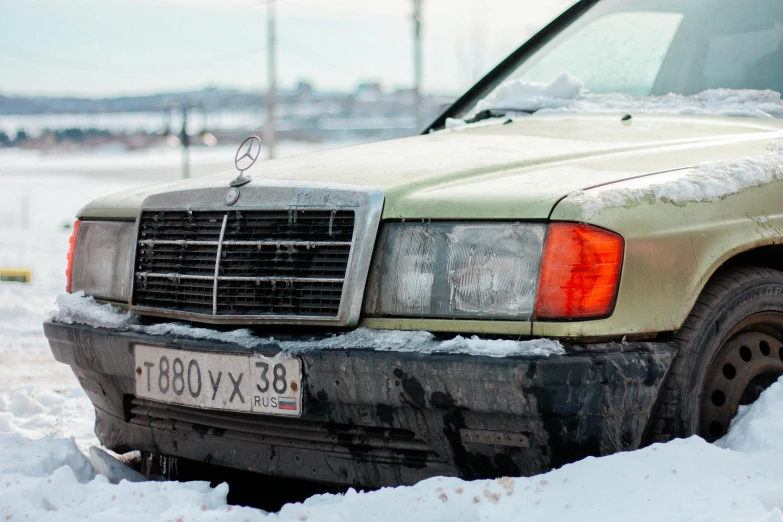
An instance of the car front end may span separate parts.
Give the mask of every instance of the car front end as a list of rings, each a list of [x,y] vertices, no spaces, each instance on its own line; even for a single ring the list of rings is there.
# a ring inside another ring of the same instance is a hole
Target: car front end
[[[468,478],[533,474],[588,456],[633,449],[662,437],[674,409],[666,388],[682,343],[672,342],[715,272],[741,253],[779,244],[778,196],[783,174],[758,159],[759,174],[747,184],[725,183],[728,163],[777,154],[783,139],[779,121],[746,118],[734,95],[720,94],[733,105],[705,110],[702,98],[633,99],[640,88],[646,97],[682,80],[680,55],[665,49],[689,51],[701,40],[705,4],[581,1],[513,55],[443,114],[423,136],[312,153],[255,165],[245,173],[230,172],[115,194],[91,202],[80,212],[69,252],[68,289],[76,304],[44,324],[55,358],[71,367],[96,408],[96,434],[107,448],[176,458],[325,483],[371,487],[406,484],[439,474]],[[575,52],[601,46],[605,35],[628,34],[660,43],[655,74],[620,65],[636,63],[635,46],[613,46],[616,69],[639,73],[608,83],[604,54]],[[545,85],[528,81],[562,66],[564,58],[581,67],[596,95],[619,90],[622,98],[592,98],[572,76],[561,75]],[[687,96],[705,77],[695,71],[680,92]],[[519,92],[552,109],[520,103]],[[714,182],[723,189],[704,195],[704,186]],[[597,114],[588,114],[598,102],[610,104]],[[741,19],[743,30],[763,21]],[[781,109],[779,98],[763,110]]]
[[[320,187],[258,182],[244,188],[237,204],[225,205],[226,186],[165,192],[145,198],[137,221],[79,220],[72,243],[70,289],[113,303],[124,302],[140,321],[137,326],[48,322],[44,329],[57,359],[71,366],[96,408],[96,432],[104,445],[119,452],[135,450],[271,474],[332,483],[375,487],[414,482],[432,475],[474,477],[535,473],[579,458],[638,447],[644,439],[657,394],[676,351],[667,343],[622,342],[569,345],[550,353],[470,354],[444,348],[428,354],[415,351],[421,333],[362,328],[362,317],[404,322],[404,317],[466,323],[461,332],[471,334],[470,324],[483,321],[501,333],[469,340],[525,346],[526,336],[502,334],[503,324],[526,323],[544,312],[559,320],[610,315],[614,306],[623,256],[623,240],[618,234],[584,224],[493,221],[382,221],[383,192],[363,187]],[[217,341],[157,332],[173,319],[213,331],[249,326],[260,341],[251,346],[224,337]],[[424,342],[436,346],[455,337],[443,332]],[[582,285],[559,294],[556,289],[570,280]]]

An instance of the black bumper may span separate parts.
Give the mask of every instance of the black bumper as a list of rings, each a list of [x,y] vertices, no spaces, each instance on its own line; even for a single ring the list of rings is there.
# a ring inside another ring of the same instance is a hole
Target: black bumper
[[[276,344],[250,349],[230,344],[184,340],[77,325],[47,322],[43,327],[56,360],[70,365],[96,408],[96,434],[103,444],[116,451],[141,450],[274,475],[369,487],[410,484],[437,474],[471,479],[504,475],[532,475],[587,456],[598,456],[643,446],[660,390],[676,353],[674,345],[663,343],[606,344],[567,348],[568,355],[545,358],[498,358],[352,350],[315,351],[301,355],[305,372],[303,414],[299,419],[217,412],[163,404],[134,398],[134,343],[152,344],[196,350],[273,355],[280,350]]]

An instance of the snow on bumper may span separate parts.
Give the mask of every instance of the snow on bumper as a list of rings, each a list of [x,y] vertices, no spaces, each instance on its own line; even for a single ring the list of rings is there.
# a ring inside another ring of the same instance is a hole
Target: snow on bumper
[[[645,436],[658,393],[677,351],[673,345],[662,343],[599,344],[566,348],[566,355],[495,358],[457,354],[429,354],[355,349],[345,350],[311,350],[299,354],[304,367],[303,416],[294,418],[212,411],[159,403],[135,397],[133,345],[140,343],[210,352],[255,353],[272,356],[280,352],[280,339],[250,348],[224,342],[178,339],[144,333],[48,321],[43,327],[56,360],[70,365],[96,408],[96,433],[103,444],[116,451],[141,450],[269,474],[368,487],[409,484],[434,475],[451,475],[466,478],[534,474],[581,458],[637,448],[646,442]]]

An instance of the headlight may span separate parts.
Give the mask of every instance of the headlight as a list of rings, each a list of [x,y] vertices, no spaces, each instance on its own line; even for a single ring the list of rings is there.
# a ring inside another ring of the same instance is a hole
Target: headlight
[[[431,223],[390,223],[383,227],[369,280],[365,312],[370,315],[391,316],[512,318],[518,320],[530,320],[535,307],[537,285],[546,228],[544,224],[495,223],[481,224],[435,222]]]
[[[68,283],[69,291],[83,290],[85,294],[108,300],[128,302],[130,294],[130,274],[133,263],[133,250],[135,237],[135,222],[87,221],[80,221],[74,230],[73,251],[69,258],[70,279]]]

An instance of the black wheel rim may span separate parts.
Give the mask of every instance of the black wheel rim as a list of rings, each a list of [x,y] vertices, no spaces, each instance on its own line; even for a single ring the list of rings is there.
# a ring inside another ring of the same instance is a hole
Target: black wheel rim
[[[707,374],[701,396],[699,435],[711,442],[725,435],[740,405],[749,405],[783,373],[783,314],[769,313],[752,317],[743,322],[724,342],[714,357]]]

